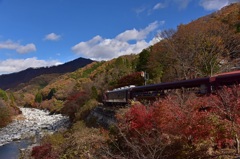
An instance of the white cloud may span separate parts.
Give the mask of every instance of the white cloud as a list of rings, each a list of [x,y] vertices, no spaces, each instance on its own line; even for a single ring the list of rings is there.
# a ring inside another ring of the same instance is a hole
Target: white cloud
[[[35,45],[31,43],[32,44],[28,44],[24,46],[20,46],[15,50],[18,52],[22,54],[34,51],[36,51],[36,49]]]
[[[14,50],[19,53],[22,54],[23,54],[36,51],[36,46],[32,43],[24,45],[20,45],[18,42],[14,42],[10,40],[6,40],[8,41],[0,42],[0,49],[5,49]]]
[[[157,7],[160,7],[164,8],[170,5],[178,6],[176,7],[181,10],[187,8],[189,4],[192,0],[164,0],[163,3],[159,4],[159,6],[157,5],[155,5],[153,9],[156,7],[157,9],[161,9],[159,8]]]
[[[153,45],[161,41],[163,39],[159,37],[155,37],[148,43],[151,45]]]
[[[206,10],[218,10],[222,8],[223,7],[235,2],[240,2],[240,0],[201,0],[200,2],[200,6],[201,6]]]
[[[98,35],[94,37],[90,40],[85,42],[81,42],[72,47],[72,51],[79,55],[96,60],[107,60],[123,55],[134,53],[139,53],[144,49],[151,45],[157,41],[151,40],[148,43],[146,40],[149,34],[155,32],[158,27],[165,22],[157,22],[157,21],[150,24],[145,28],[141,30],[138,30],[134,29],[125,31],[116,36],[114,39],[105,39]],[[131,43],[129,42],[131,39]]]
[[[0,74],[7,74],[24,70],[31,67],[34,68],[49,66],[51,66],[61,64],[59,61],[55,60],[47,61],[43,60],[39,60],[35,57],[31,58],[23,59],[9,59],[2,61],[0,61]]]
[[[157,3],[153,8],[153,10],[157,10],[163,8],[165,8],[165,5],[162,3]]]
[[[55,41],[60,40],[61,36],[54,33],[49,33],[51,34],[46,35],[44,39],[46,40]]]
[[[141,40],[146,38],[149,33],[153,31],[159,26],[159,22],[156,21],[152,23],[147,27],[146,28],[139,31],[135,29],[130,30],[126,30],[125,32],[119,34],[116,38],[118,40],[122,41],[137,40]]]
[[[191,0],[174,0],[174,2],[178,4],[179,9],[183,9],[187,8],[187,7],[189,4]]]
[[[143,6],[135,9],[134,10],[136,13],[138,15],[144,12],[147,8],[146,6]]]

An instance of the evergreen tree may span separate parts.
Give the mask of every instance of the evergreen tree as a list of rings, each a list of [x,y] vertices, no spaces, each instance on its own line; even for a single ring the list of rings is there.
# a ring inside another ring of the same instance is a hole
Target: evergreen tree
[[[145,49],[139,54],[139,58],[136,66],[136,71],[146,71],[147,69],[147,65],[150,54],[150,50]]]

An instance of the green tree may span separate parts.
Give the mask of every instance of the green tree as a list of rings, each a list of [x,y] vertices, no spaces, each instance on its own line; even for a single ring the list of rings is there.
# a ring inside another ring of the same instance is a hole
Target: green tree
[[[91,98],[97,99],[98,95],[97,88],[94,86],[92,86],[91,89]]]
[[[8,99],[8,98],[7,94],[4,90],[0,89],[0,98],[1,98],[5,101],[9,100]]]
[[[53,96],[55,92],[56,94],[56,89],[54,88],[52,88],[48,94],[47,99],[50,100]]]
[[[42,102],[42,95],[39,91],[35,96],[35,102],[40,103]]]
[[[139,55],[138,61],[136,67],[136,71],[147,71],[147,64],[149,59],[151,48],[147,49],[144,49]]]

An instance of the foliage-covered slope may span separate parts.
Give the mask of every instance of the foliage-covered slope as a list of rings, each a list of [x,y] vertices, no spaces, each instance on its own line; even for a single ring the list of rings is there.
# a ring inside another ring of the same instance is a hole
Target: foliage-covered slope
[[[82,104],[91,99],[101,102],[102,93],[108,89],[121,86],[119,82],[122,77],[129,75],[135,75],[131,78],[138,77],[142,79],[139,74],[135,74],[135,69],[137,61],[137,55],[127,55],[108,61],[94,62],[76,71],[62,75],[54,74],[43,75],[35,78],[26,84],[19,85],[19,87],[14,91],[14,95],[19,106],[35,107],[44,109],[48,109],[53,112],[60,112],[69,114],[66,112],[70,109],[63,109],[61,108],[74,106],[78,107]],[[129,83],[124,84],[129,85],[135,80],[129,80]],[[81,95],[85,96],[82,102]],[[140,84],[144,84],[143,83],[140,79]],[[71,109],[76,109],[72,107]]]
[[[238,67],[239,65],[237,59],[239,59],[240,47],[240,33],[239,29],[240,21],[240,3],[236,3],[222,9],[222,10],[207,16],[200,18],[185,25],[182,24],[178,26],[177,30],[166,30],[159,34],[159,37],[164,39],[152,47],[149,53],[149,57],[147,58],[146,71],[150,73],[150,76],[153,82],[168,81],[201,77],[206,76],[211,76],[220,72],[226,72]]]
[[[11,122],[12,120],[12,116],[20,114],[20,110],[16,107],[15,100],[12,94],[10,93],[5,92],[5,91],[0,89],[0,128],[5,126]]]

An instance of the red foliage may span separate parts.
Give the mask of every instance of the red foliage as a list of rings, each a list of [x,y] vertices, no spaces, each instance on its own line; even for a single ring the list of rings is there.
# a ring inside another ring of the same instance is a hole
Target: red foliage
[[[74,93],[69,96],[68,95],[67,101],[69,102],[73,101],[77,101],[81,96],[85,96],[86,94],[86,92],[78,92]]]
[[[201,143],[203,141],[213,142],[220,148],[228,146],[232,146],[235,138],[235,134],[239,134],[240,130],[239,122],[240,122],[240,93],[239,88],[225,88],[215,95],[200,97],[194,97],[189,95],[189,97],[183,100],[179,100],[177,95],[171,95],[156,102],[151,106],[138,105],[132,106],[126,114],[125,120],[120,121],[122,125],[120,125],[125,132],[134,135],[141,133],[146,133],[150,134],[153,130],[167,135],[175,136],[179,139],[183,140],[188,143],[195,144]]]
[[[208,139],[212,134],[215,127],[211,122],[210,117],[208,112],[197,112],[197,111],[192,114],[192,117],[190,122],[189,120],[188,127],[187,125],[183,131],[183,132],[186,137],[193,142],[202,141]]]
[[[240,120],[240,87],[238,86],[234,86],[230,88],[229,87],[225,87],[221,90],[217,92],[217,95],[212,95],[211,97],[214,102],[214,103],[213,107],[215,112],[219,114],[222,118],[228,120],[237,124],[240,124],[239,122]]]
[[[86,92],[78,92],[74,93],[68,97],[67,102],[63,105],[65,106],[61,109],[61,113],[68,115],[72,121],[75,119],[75,115],[76,113],[84,104],[90,97]]]
[[[130,132],[131,130],[146,131],[151,130],[153,127],[153,109],[152,107],[148,107],[138,104],[140,105],[135,105],[130,108],[129,112],[127,112],[126,117],[126,121],[129,123],[130,127]]]
[[[186,115],[179,105],[177,105],[171,101],[174,99],[168,98],[164,99],[166,100],[162,100],[154,103],[155,110],[154,111],[154,119],[159,130],[163,133],[172,134],[177,134],[175,133],[181,134],[182,132],[183,131],[179,131],[186,125]]]
[[[216,92],[216,95],[211,95],[212,110],[213,114],[217,115],[219,117],[220,121],[217,128],[218,130],[222,130],[216,135],[216,141],[218,144],[218,148],[221,144],[221,147],[225,147],[227,145],[232,145],[233,139],[235,140],[236,137],[239,136],[240,132],[240,125],[239,127],[240,121],[240,86],[238,85],[233,85],[235,86],[228,87],[224,87]],[[223,132],[224,129],[224,134]]]
[[[127,86],[132,85],[142,85],[144,83],[144,79],[141,75],[141,72],[136,72],[125,76],[120,79],[119,79],[117,83],[118,83],[117,87]]]
[[[214,139],[217,144],[220,141],[225,141],[225,139],[230,139],[234,137],[231,134],[231,123],[223,118],[221,116],[216,110],[216,101],[211,97],[213,96],[208,97],[188,98],[182,106],[181,103],[176,102],[176,97],[170,96],[164,100],[155,103],[154,118],[159,130],[164,133],[176,136],[181,136],[185,140],[191,141],[193,143],[197,143],[205,140]]]
[[[45,145],[37,146],[33,147],[31,156],[35,158],[36,159],[54,159],[58,158],[58,156],[56,152],[55,153],[51,145],[52,144],[43,144]]]
[[[216,148],[220,149],[229,148],[231,149],[236,148],[237,143],[237,139],[240,133],[240,86],[236,86],[229,88],[225,87],[212,95],[199,97],[192,93],[177,92],[157,101],[150,106],[146,106],[139,104],[132,106],[124,115],[118,114],[119,130],[119,138],[115,141],[118,141],[120,146],[124,151],[129,149],[129,154],[137,154],[146,158],[155,158],[150,155],[157,154],[155,150],[162,152],[161,155],[170,155],[169,158],[175,158],[181,156],[180,158],[185,158],[190,156],[198,158],[210,157],[210,148]]]

